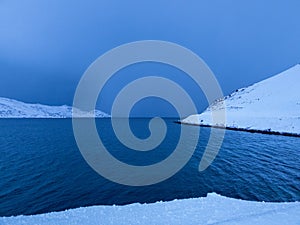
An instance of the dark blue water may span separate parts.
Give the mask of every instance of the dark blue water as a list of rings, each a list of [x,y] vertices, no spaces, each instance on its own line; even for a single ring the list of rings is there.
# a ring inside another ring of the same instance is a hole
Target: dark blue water
[[[300,138],[231,131],[226,131],[225,139],[219,154],[213,163],[205,172],[199,173],[198,166],[209,137],[210,128],[201,128],[200,140],[194,155],[186,166],[173,177],[161,183],[145,187],[129,187],[111,182],[100,176],[89,167],[80,154],[73,136],[71,120],[67,119],[37,119],[29,120],[1,119],[0,124],[0,216],[7,216],[25,214],[35,214],[93,205],[121,205],[136,202],[145,203],[185,198],[206,196],[210,192],[215,192],[225,196],[247,200],[280,202],[287,201],[300,201]],[[124,148],[113,135],[109,119],[98,119],[97,124],[100,135],[108,149],[111,149],[111,153],[120,160],[136,165],[148,165],[159,161],[167,157],[177,144],[177,139],[180,134],[180,125],[173,123],[173,119],[166,120],[168,127],[168,133],[166,139],[158,149],[145,153],[137,152]],[[134,133],[141,138],[146,138],[149,134],[146,119],[138,119],[130,121]],[[191,134],[196,127],[190,126]]]

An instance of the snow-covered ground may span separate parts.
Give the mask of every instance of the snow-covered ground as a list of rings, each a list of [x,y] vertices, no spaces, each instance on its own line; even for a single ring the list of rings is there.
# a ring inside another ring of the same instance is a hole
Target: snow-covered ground
[[[6,217],[0,218],[0,225],[41,225],[45,224],[50,225],[86,225],[109,224],[127,225],[132,224],[141,224],[145,225],[156,224],[170,224],[174,225],[179,224],[207,224],[250,225],[256,224],[260,225],[285,225],[283,224],[292,225],[300,224],[300,202],[288,203],[275,203],[253,202],[228,198],[215,194],[209,194],[204,198],[177,200],[170,202],[160,202],[152,204],[135,204],[124,206],[98,206],[74,209],[63,212],[59,212],[30,216]]]
[[[279,74],[248,87],[239,89],[230,95],[225,97],[224,101],[226,109],[226,122],[225,126],[231,128],[240,128],[250,130],[271,131],[283,133],[300,134],[300,66],[299,64]],[[212,123],[211,110],[221,110],[221,104],[217,101],[200,114],[198,115],[192,115],[181,121],[182,123],[198,125],[217,125]]]
[[[38,104],[29,104],[14,100],[6,98],[0,98],[0,118],[72,118],[72,107],[64,105],[65,106],[50,106]],[[106,113],[96,110],[94,115],[98,118],[105,117],[109,117]],[[80,112],[79,113],[77,109],[77,116],[82,117],[91,117],[93,113],[84,112]]]

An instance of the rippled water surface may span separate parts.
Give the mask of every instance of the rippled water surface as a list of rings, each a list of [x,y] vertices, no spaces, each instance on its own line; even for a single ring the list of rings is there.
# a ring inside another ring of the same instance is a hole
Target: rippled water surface
[[[226,131],[224,142],[219,154],[211,166],[204,172],[198,172],[198,167],[208,140],[210,128],[201,128],[200,140],[193,156],[186,166],[173,177],[161,183],[145,187],[129,187],[111,182],[100,176],[89,167],[80,154],[73,136],[71,120],[67,119],[20,119],[0,119],[0,216],[7,216],[25,214],[35,214],[93,205],[121,205],[136,202],[148,202],[165,201],[175,199],[206,196],[208,192],[215,192],[225,196],[256,201],[270,201],[274,202],[293,201],[300,201],[300,138],[230,131]],[[111,127],[109,119],[97,119],[98,132],[106,146],[116,158],[124,162],[135,165],[148,165],[161,161],[170,155],[176,146],[180,131],[180,125],[173,123],[174,119],[167,119],[168,132],[165,141],[156,149],[147,153],[133,151],[124,147],[115,137]],[[135,136],[142,138],[149,136],[148,119],[133,119],[130,123]],[[190,126],[191,139],[194,138],[193,131],[196,127]]]

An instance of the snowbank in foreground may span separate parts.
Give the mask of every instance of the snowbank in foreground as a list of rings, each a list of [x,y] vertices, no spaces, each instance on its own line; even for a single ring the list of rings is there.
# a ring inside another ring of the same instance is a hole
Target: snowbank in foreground
[[[160,202],[152,204],[135,204],[124,206],[97,206],[70,210],[63,212],[58,212],[32,216],[24,216],[0,218],[0,224],[18,225],[20,224],[41,225],[45,224],[74,225],[117,224],[185,224],[228,224],[232,225],[237,224],[247,224],[251,225],[255,224],[272,225],[281,224],[287,224],[292,225],[300,223],[300,202],[290,203],[275,203],[253,202],[228,198],[215,194],[209,194],[204,198],[180,200],[176,200],[171,202]]]
[[[240,89],[230,95],[225,97],[224,101],[226,109],[226,122],[225,126],[229,128],[240,128],[248,130],[257,130],[266,131],[295,134],[300,134],[300,90],[299,86],[300,82],[300,65],[297,65],[277,75],[248,87]],[[216,102],[209,107],[201,115],[192,115],[181,121],[182,123],[198,125],[217,125],[212,123],[211,114],[211,108],[217,111],[221,109],[222,105],[216,101]]]
[[[70,106],[52,106],[37,104],[30,104],[6,98],[0,98],[0,118],[72,118],[72,112],[73,108]],[[109,117],[109,115],[96,109],[94,113],[77,110],[78,117],[93,117],[95,112],[95,117],[100,118],[105,117]]]

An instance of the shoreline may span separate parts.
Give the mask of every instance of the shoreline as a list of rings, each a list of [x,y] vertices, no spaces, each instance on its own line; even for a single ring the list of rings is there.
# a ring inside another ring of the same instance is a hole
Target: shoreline
[[[26,216],[22,215],[9,217],[0,217],[0,224],[37,224],[54,225],[58,224],[65,225],[70,224],[79,225],[83,224],[90,225],[99,224],[99,218],[102,224],[168,224],[241,224],[274,224],[274,219],[280,222],[277,224],[296,224],[300,217],[298,213],[300,206],[300,202],[266,202],[250,201],[226,197],[213,193],[208,193],[206,197],[193,198],[146,204],[134,203],[129,205],[119,206],[103,206],[105,205],[83,207],[57,212]]]
[[[213,128],[230,130],[237,131],[241,131],[251,133],[256,133],[272,135],[277,135],[293,137],[300,137],[300,134],[284,132],[274,131],[264,130],[250,129],[242,128],[238,128],[222,126],[213,125],[197,124],[190,123],[179,121],[173,121],[175,122],[173,123],[186,125],[193,126],[208,127]]]

